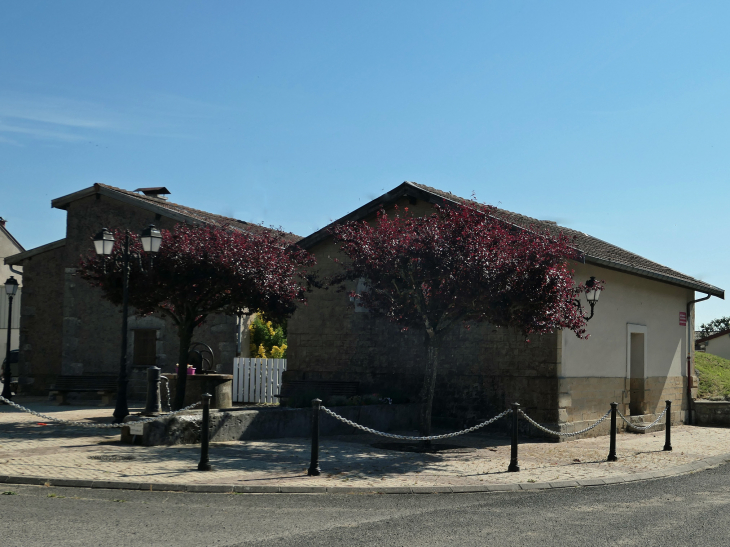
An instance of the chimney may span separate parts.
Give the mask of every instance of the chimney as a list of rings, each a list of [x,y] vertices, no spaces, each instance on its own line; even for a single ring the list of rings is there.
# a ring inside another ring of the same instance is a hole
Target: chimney
[[[6,223],[6,220],[2,217],[0,217],[0,227],[4,227]]]
[[[152,198],[161,200],[166,202],[167,198],[166,195],[170,195],[170,191],[165,187],[152,187],[148,188],[140,188],[133,190],[136,192],[142,192],[146,196]]]

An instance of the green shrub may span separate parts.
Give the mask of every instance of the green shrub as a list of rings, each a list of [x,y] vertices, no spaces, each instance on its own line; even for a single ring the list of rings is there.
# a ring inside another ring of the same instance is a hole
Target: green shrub
[[[701,352],[695,352],[695,366],[698,377],[699,377],[698,398],[702,399],[719,400],[730,400],[730,360],[725,359],[714,355]]]
[[[250,340],[250,351],[252,357],[269,358],[286,358],[287,343],[286,334],[286,325],[276,325],[269,321],[258,313],[249,326]]]

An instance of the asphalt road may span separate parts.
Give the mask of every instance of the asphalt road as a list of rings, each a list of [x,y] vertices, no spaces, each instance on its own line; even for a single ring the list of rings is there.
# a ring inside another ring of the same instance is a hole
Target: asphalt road
[[[0,485],[0,500],[0,546],[92,546],[226,546],[247,545],[286,546],[424,546],[429,545],[488,546],[653,546],[730,545],[730,464],[682,477],[620,485],[531,492],[479,494],[376,495],[194,494]]]

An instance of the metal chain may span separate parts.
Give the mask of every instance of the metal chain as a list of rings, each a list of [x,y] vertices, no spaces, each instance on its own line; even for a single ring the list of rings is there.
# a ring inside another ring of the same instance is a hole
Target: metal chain
[[[630,428],[640,431],[645,431],[658,424],[659,421],[663,418],[666,413],[667,409],[665,408],[663,412],[659,415],[655,421],[650,424],[646,426],[637,426],[631,423],[621,412],[617,410],[617,412],[619,415],[626,423]]]
[[[10,405],[22,411],[42,418],[49,421],[71,426],[75,426],[89,428],[111,429],[124,427],[130,423],[97,424],[85,422],[77,422],[65,420],[40,413],[17,404],[10,400],[0,396],[0,401]],[[171,417],[200,405],[203,401],[199,401],[177,411],[133,422],[134,424],[147,423],[163,418]]]
[[[160,378],[165,380],[165,385],[167,397],[168,410],[172,412],[171,398],[169,384],[169,379],[165,376],[159,376],[162,377]]]
[[[439,440],[458,436],[469,433],[486,426],[507,415],[513,411],[509,409],[491,419],[467,429],[457,432],[440,435],[419,437],[398,435],[378,431],[356,423],[341,416],[324,406],[320,408],[326,413],[340,421],[365,432],[389,438],[404,440],[422,441]]]
[[[545,427],[535,421],[527,415],[521,410],[518,412],[530,423],[538,429],[546,433],[561,437],[573,437],[586,432],[596,427],[606,419],[611,414],[611,410],[607,411],[600,419],[590,426],[579,431],[568,433],[563,433],[552,430]]]

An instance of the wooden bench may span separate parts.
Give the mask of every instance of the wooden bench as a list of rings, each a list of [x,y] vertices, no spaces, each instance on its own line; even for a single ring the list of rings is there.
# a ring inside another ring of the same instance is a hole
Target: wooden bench
[[[352,397],[358,394],[359,382],[333,381],[307,380],[283,381],[279,394],[274,396],[281,398],[288,398],[306,395],[322,399],[334,396]]]
[[[118,378],[114,376],[59,376],[50,389],[50,394],[56,394],[56,399],[59,404],[64,405],[68,404],[67,399],[67,394],[71,392],[95,392],[102,395],[102,400],[101,404],[104,406],[111,404],[113,395],[117,392],[118,382]]]

